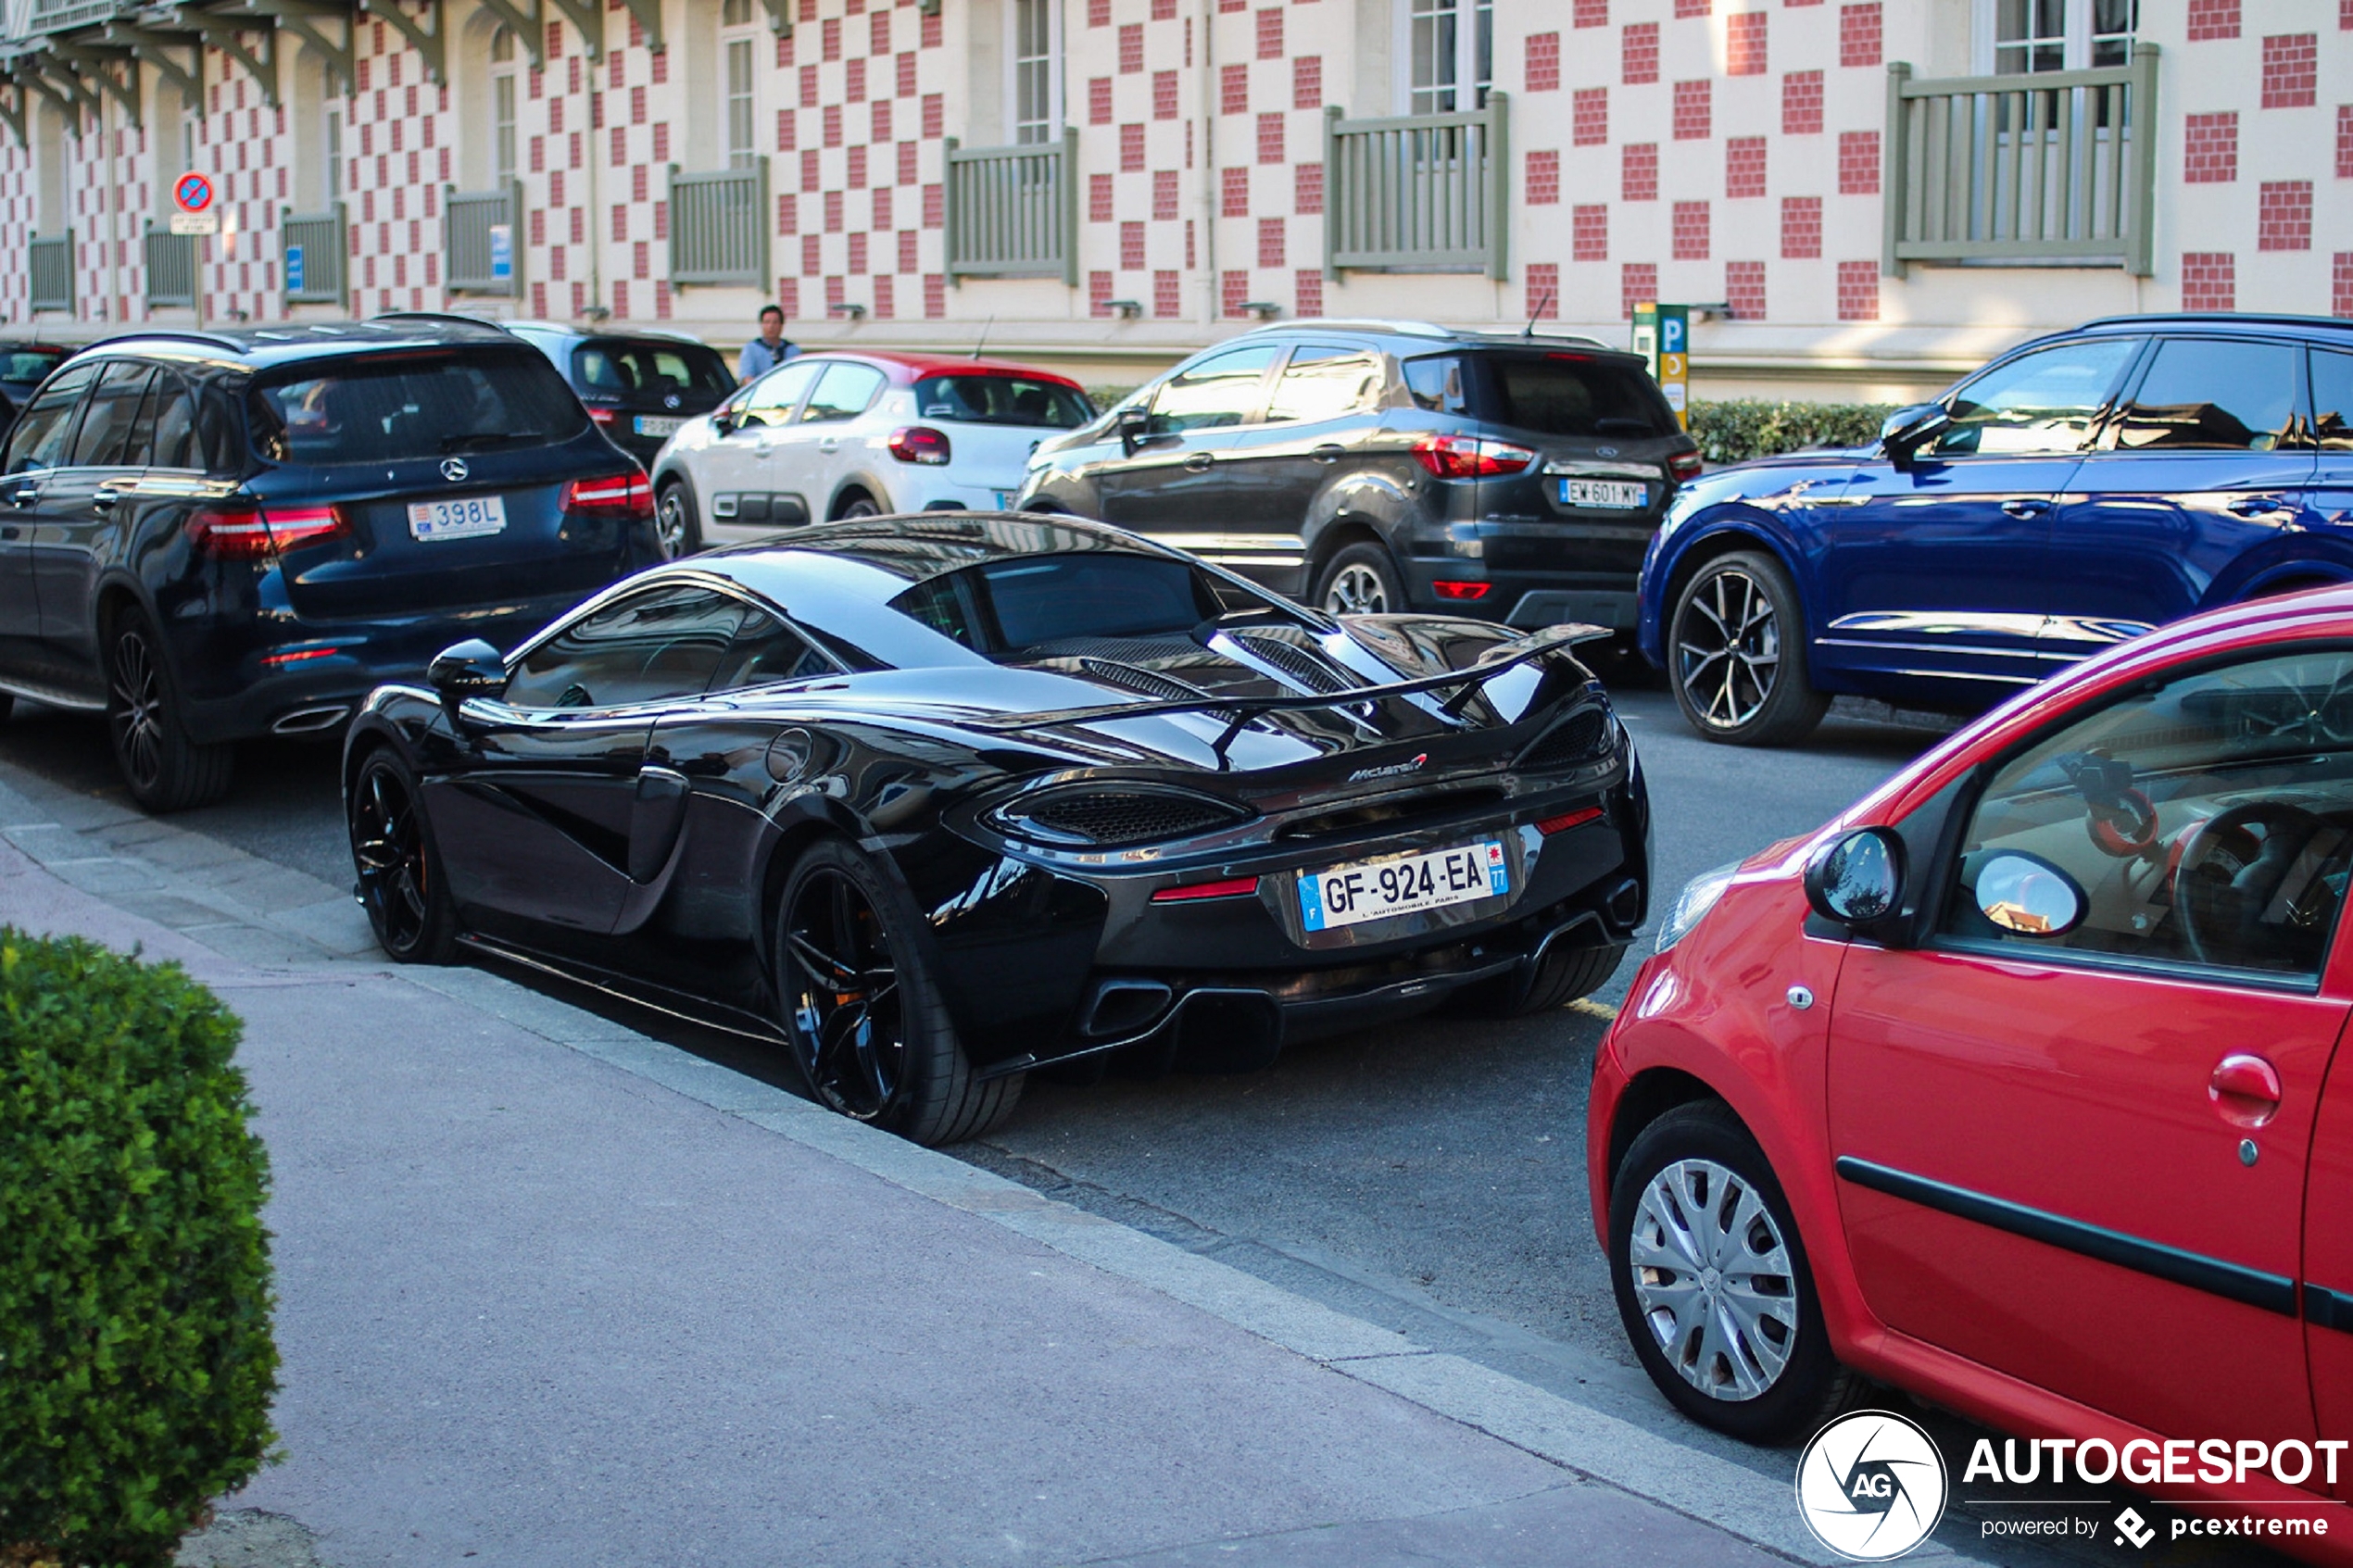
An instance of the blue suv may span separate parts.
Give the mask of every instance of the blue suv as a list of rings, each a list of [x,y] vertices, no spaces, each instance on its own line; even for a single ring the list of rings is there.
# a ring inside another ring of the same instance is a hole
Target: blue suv
[[[2175,314],[2106,319],[2020,345],[1937,400],[1892,414],[1876,450],[1813,452],[1725,469],[1688,484],[1676,495],[1643,561],[1638,606],[1642,651],[1667,672],[1684,715],[1704,737],[1731,744],[1786,744],[1806,736],[1838,693],[1961,711],[1983,708],[2083,657],[2201,608],[2353,578],[2353,322],[2289,316]]]

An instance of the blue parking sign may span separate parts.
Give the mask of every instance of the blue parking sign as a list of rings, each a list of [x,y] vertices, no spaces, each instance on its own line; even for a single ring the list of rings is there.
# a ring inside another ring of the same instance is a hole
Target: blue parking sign
[[[513,274],[513,258],[510,225],[500,224],[490,226],[488,231],[490,274],[494,280],[510,280]]]
[[[1670,315],[1662,311],[1659,322],[1660,352],[1666,354],[1681,354],[1686,352],[1685,338],[1687,328],[1687,318],[1680,313]]]
[[[301,245],[287,245],[284,256],[285,285],[288,292],[298,293],[305,291],[306,282],[305,247]]]

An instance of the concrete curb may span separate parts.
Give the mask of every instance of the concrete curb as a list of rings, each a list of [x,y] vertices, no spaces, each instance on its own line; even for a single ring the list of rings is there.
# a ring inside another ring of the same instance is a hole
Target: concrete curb
[[[1428,1347],[1194,1251],[1045,1196],[1029,1187],[819,1109],[797,1096],[482,970],[404,968],[383,962],[350,894],[172,824],[69,792],[0,761],[0,834],[62,881],[241,963],[396,976],[696,1101],[833,1157],[903,1189],[990,1221],[1102,1272],[1176,1298],[1325,1367],[1504,1441],[1577,1474],[1667,1508],[1792,1561],[1831,1568],[1843,1562],[1805,1531],[1788,1484],[1464,1358]],[[1906,1561],[1928,1564],[1969,1560],[1932,1542]]]

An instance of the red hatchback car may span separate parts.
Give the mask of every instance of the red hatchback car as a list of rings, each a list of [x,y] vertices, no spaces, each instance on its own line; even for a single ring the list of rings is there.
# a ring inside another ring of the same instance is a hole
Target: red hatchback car
[[[1843,1405],[1859,1372],[2025,1437],[2073,1439],[2084,1455],[2124,1456],[2117,1479],[2161,1500],[2307,1522],[2261,1542],[2322,1562],[2353,1558],[2353,1054],[2337,1052],[2353,1004],[2353,939],[2338,918],[2353,861],[2353,590],[2329,589],[2215,611],[2130,643],[2020,696],[1941,745],[1821,831],[1694,880],[1674,905],[1598,1056],[1588,1122],[1592,1205],[1629,1335],[1655,1384],[1687,1415],[1752,1441],[1800,1434]]]

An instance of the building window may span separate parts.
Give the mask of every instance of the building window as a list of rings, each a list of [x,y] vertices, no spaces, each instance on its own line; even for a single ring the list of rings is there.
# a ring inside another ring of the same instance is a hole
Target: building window
[[[325,202],[331,206],[342,198],[344,175],[343,159],[343,112],[340,102],[330,94],[322,117],[322,145],[324,160],[323,194]]]
[[[1012,0],[1009,15],[1011,36],[1008,51],[1012,78],[1009,98],[1014,108],[1014,142],[1021,144],[1045,143],[1059,133],[1062,122],[1060,6],[1056,0]]]
[[[500,25],[492,35],[490,54],[493,68],[494,171],[496,182],[503,187],[516,177],[518,163],[516,40],[510,29]]]
[[[1405,107],[1409,113],[1419,115],[1484,107],[1492,81],[1493,0],[1407,0],[1405,54],[1411,71]]]
[[[753,0],[722,0],[722,78],[725,87],[724,142],[728,168],[750,168],[759,157],[755,140],[757,118],[754,38],[749,34],[754,20]]]
[[[1978,0],[1979,68],[2002,74],[2024,74],[2120,66],[2129,62],[2137,22],[2137,0]]]

